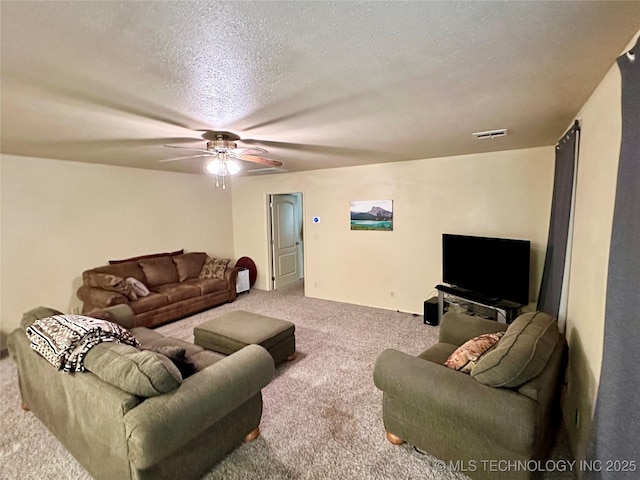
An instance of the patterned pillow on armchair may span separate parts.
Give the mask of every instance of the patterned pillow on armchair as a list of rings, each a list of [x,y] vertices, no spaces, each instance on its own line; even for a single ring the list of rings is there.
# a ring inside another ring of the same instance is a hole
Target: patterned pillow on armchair
[[[479,359],[493,348],[494,348],[500,339],[504,334],[504,332],[499,332],[495,333],[490,333],[481,335],[466,342],[455,350],[447,360],[444,365],[449,368],[465,373],[469,374]]]

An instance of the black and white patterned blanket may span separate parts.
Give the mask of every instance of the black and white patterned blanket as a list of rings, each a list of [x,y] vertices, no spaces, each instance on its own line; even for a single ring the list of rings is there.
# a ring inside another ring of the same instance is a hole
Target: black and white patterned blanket
[[[79,315],[55,315],[36,321],[26,329],[26,333],[31,342],[29,346],[41,355],[55,367],[66,372],[81,372],[85,370],[83,362],[86,354],[92,347],[102,342],[115,342],[138,346],[139,342],[131,333],[117,324],[107,321]]]

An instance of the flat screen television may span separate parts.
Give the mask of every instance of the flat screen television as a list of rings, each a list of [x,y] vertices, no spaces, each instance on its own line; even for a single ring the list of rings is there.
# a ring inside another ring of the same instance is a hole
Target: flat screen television
[[[471,291],[486,299],[495,301],[499,299],[511,301],[521,304],[528,304],[529,290],[530,256],[530,241],[509,239],[471,236],[448,234],[443,234],[443,282],[462,289]]]

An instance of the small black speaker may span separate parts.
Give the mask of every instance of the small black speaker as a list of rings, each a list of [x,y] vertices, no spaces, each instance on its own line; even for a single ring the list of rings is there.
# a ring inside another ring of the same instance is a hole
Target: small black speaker
[[[432,297],[425,301],[424,302],[424,324],[436,326],[438,325],[438,297]]]

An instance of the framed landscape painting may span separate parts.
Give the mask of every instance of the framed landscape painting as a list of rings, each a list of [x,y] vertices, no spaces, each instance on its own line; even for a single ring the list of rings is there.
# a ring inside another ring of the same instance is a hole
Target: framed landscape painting
[[[350,218],[351,230],[364,230],[393,231],[393,200],[374,200],[372,201],[351,201],[350,208]]]

